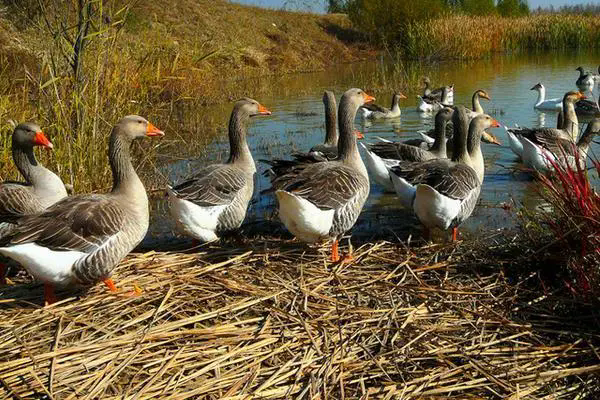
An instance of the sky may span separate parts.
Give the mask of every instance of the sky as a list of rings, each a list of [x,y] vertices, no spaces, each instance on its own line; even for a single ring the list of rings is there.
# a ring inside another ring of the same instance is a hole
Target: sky
[[[287,4],[289,8],[296,9],[298,4],[301,7],[305,7],[305,5],[312,5],[312,11],[317,12],[322,12],[325,8],[325,0],[232,0],[239,3],[249,4],[278,9]],[[539,6],[545,7],[550,5],[559,6],[567,4],[571,5],[578,4],[586,4],[591,3],[600,4],[600,0],[580,0],[582,1],[574,0],[528,0],[529,4],[531,8],[536,8]]]

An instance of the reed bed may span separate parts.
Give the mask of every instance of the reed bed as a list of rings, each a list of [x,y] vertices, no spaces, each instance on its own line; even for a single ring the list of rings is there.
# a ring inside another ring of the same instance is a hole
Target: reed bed
[[[357,246],[353,263],[331,265],[319,249],[305,247],[295,242],[270,239],[195,248],[186,253],[152,251],[129,256],[113,275],[123,293],[112,295],[99,285],[84,292],[62,294],[64,300],[49,307],[40,307],[41,289],[21,277],[15,278],[15,285],[4,288],[0,307],[0,398],[102,399],[185,398],[222,399],[330,398],[334,399],[483,398],[538,399],[589,398],[598,394],[600,369],[598,324],[591,307],[576,306],[564,292],[553,290],[540,296],[540,284],[535,274],[518,275],[512,268],[514,257],[493,236],[482,239],[480,251],[471,245],[427,245],[416,247],[384,241]],[[144,291],[134,297],[127,293],[136,284]]]
[[[520,51],[578,48],[595,48],[600,46],[600,19],[594,16],[555,14],[555,15],[542,14],[516,18],[507,18],[495,16],[471,16],[459,15],[427,20],[406,25],[404,34],[400,40],[400,45],[405,55],[414,58],[445,59],[478,59],[497,53]]]

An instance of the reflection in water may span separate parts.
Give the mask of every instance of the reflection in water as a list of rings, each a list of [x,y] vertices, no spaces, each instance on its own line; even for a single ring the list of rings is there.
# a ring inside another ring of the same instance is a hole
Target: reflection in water
[[[361,87],[368,92],[370,88],[364,84],[375,74],[380,74],[382,69],[373,62],[340,66],[332,71],[318,73],[293,75],[274,79],[272,97],[256,98],[274,112],[271,117],[251,121],[248,140],[258,168],[255,194],[247,219],[248,230],[252,230],[262,227],[270,231],[280,225],[264,222],[272,215],[273,196],[259,194],[269,187],[268,180],[262,176],[265,166],[257,160],[267,158],[284,158],[295,152],[308,150],[312,145],[322,142],[325,136],[322,97],[323,89],[334,90],[338,98],[348,87]],[[556,126],[556,113],[538,113],[532,108],[538,96],[528,88],[539,80],[552,89],[547,97],[558,97],[574,87],[577,74],[576,65],[598,65],[596,54],[581,53],[557,55],[557,53],[499,57],[483,62],[450,62],[432,66],[412,63],[406,67],[418,69],[418,74],[428,74],[436,84],[455,84],[455,104],[470,105],[472,93],[478,89],[486,89],[493,101],[482,101],[483,108],[502,123],[509,126],[519,125],[527,127]],[[484,145],[483,151],[486,159],[486,174],[479,207],[465,224],[466,232],[481,228],[492,229],[514,224],[513,215],[501,207],[512,202],[530,207],[540,207],[543,203],[529,174],[512,172],[520,164],[508,147],[504,129],[492,130],[505,146]],[[352,235],[368,238],[384,235],[406,237],[407,233],[418,231],[416,219],[400,206],[393,195],[383,193],[379,187],[372,183],[370,196]],[[224,128],[202,155],[188,154],[182,158],[188,148],[183,143],[192,141],[199,132],[178,132],[182,142],[163,169],[170,182],[176,182],[201,165],[227,159],[228,145],[225,129],[232,104],[208,107],[201,112],[209,115]],[[390,140],[401,140],[417,137],[416,131],[433,128],[433,115],[417,113],[415,95],[391,84],[389,93],[378,93],[377,97],[385,99],[391,97],[393,91],[401,89],[409,98],[401,100],[402,116],[396,119],[361,123],[357,118],[357,128],[363,131],[368,142],[380,137]],[[151,228],[151,233],[161,240],[172,237],[172,225],[167,216],[163,198],[155,200]],[[591,151],[599,149],[595,143]]]

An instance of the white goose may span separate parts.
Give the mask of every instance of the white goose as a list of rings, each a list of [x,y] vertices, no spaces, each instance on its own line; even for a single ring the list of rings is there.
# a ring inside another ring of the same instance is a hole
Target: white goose
[[[354,225],[369,194],[369,181],[366,169],[359,154],[353,124],[358,108],[366,102],[374,101],[373,98],[360,89],[354,88],[345,92],[340,101],[338,116],[340,135],[338,145],[339,157],[335,160],[315,163],[299,164],[293,169],[284,171],[281,176],[276,176],[272,181],[278,204],[279,215],[286,228],[299,239],[308,242],[315,242],[325,239],[333,240],[331,257],[332,261],[339,261],[338,242],[339,238]]]
[[[525,158],[533,160],[536,157],[532,154],[526,156],[524,153],[523,138],[526,138],[533,143],[539,143],[551,141],[557,138],[569,139],[574,142],[577,140],[579,132],[578,122],[578,118],[575,111],[575,102],[586,97],[580,92],[572,91],[565,94],[563,98],[563,105],[562,122],[563,128],[509,128],[505,127],[507,133],[509,145],[512,151],[524,160]],[[527,147],[530,151],[534,149]],[[529,167],[534,168],[530,164]]]
[[[390,170],[390,175],[398,196],[403,204],[412,209],[426,229],[437,228],[444,230],[452,228],[452,239],[457,240],[458,226],[471,215],[479,198],[484,170],[483,163],[472,156],[480,145],[481,132],[485,129],[499,126],[498,122],[489,116],[484,114],[478,116],[472,120],[466,136],[468,120],[465,108],[460,105],[455,111],[453,122],[454,126],[458,128],[455,137],[455,148],[452,160],[442,159],[431,160],[421,163],[402,163]]]
[[[378,105],[373,103],[368,103],[364,105],[360,108],[362,118],[375,120],[380,119],[387,119],[396,118],[401,116],[401,111],[399,103],[401,99],[406,99],[405,95],[401,93],[394,93],[392,100],[390,109]]]
[[[562,99],[560,98],[545,99],[546,94],[546,90],[545,86],[541,83],[537,83],[537,84],[533,86],[530,90],[534,90],[538,92],[538,97],[536,102],[534,108],[538,110],[549,111],[562,111]]]
[[[232,231],[240,227],[246,215],[248,205],[253,193],[256,167],[246,140],[247,125],[250,117],[261,115],[271,115],[270,111],[253,99],[243,98],[235,103],[229,122],[230,157],[225,164],[215,164],[202,168],[192,176],[168,190],[168,198],[171,216],[175,220],[178,231],[197,240],[205,242],[216,240],[221,233]]]

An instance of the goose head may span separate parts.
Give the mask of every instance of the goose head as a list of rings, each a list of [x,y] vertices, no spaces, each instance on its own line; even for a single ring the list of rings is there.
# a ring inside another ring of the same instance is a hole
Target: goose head
[[[539,81],[537,84],[533,86],[530,90],[534,90],[539,91],[543,89],[544,87]]]
[[[566,102],[570,103],[574,103],[582,99],[585,99],[586,97],[582,92],[578,91],[568,91],[564,96],[563,101]]]
[[[250,98],[244,97],[237,101],[234,106],[234,112],[245,115],[249,117],[252,117],[260,115],[271,115],[271,111],[270,111],[264,106],[255,100]]]
[[[353,109],[356,111],[359,107],[365,104],[375,101],[375,97],[369,95],[361,89],[357,88],[351,88],[344,93],[340,102],[340,105],[343,102],[347,104],[351,104]]]
[[[405,99],[407,98],[404,94],[400,92],[396,92],[393,97],[393,102],[394,102],[398,103],[400,99]]]
[[[15,127],[12,137],[12,146],[23,149],[32,148],[35,146],[40,146],[45,148],[52,149],[53,145],[48,139],[37,124],[30,122],[26,122],[20,124]]]
[[[140,139],[145,137],[160,136],[164,136],[164,132],[162,131],[142,117],[137,115],[129,115],[122,118],[115,126],[115,131],[129,140]]]
[[[475,125],[482,133],[482,135],[486,128],[487,129],[492,128],[496,128],[500,127],[500,125],[498,121],[492,117],[486,114],[482,114],[477,116],[476,116],[471,123],[471,124],[475,124]]]
[[[479,98],[488,99],[486,100],[491,101],[491,99],[489,95],[486,91],[482,89],[478,89],[475,93]]]
[[[502,145],[502,142],[494,135],[484,130],[481,137],[481,141],[485,143],[498,145]]]
[[[445,121],[446,122],[451,120],[454,113],[454,109],[449,107],[445,107],[439,110],[435,117],[436,121],[440,121],[441,122]]]
[[[430,81],[429,77],[424,77],[422,81],[426,88],[430,86],[431,85],[431,81]]]
[[[584,68],[581,66],[580,66],[576,68],[576,71],[579,71],[582,76],[584,73]]]

